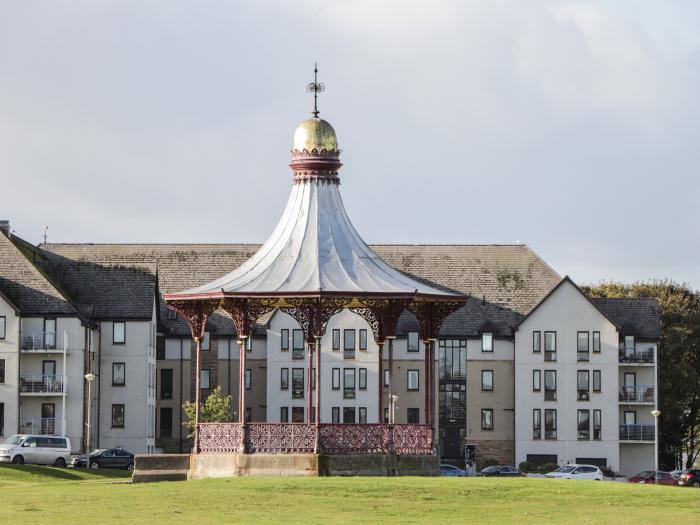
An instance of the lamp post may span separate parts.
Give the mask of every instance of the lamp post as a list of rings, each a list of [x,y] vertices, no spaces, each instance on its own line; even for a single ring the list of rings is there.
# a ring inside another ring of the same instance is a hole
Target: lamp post
[[[655,484],[659,485],[658,484],[658,467],[659,469],[658,460],[658,418],[662,413],[656,408],[651,411],[651,415],[655,418],[655,439],[654,443],[655,449]]]
[[[392,425],[395,424],[395,411],[397,407],[396,403],[399,399],[398,395],[393,394],[390,396],[391,402],[391,408],[390,412],[391,414],[391,418],[390,422]]]
[[[84,377],[88,383],[88,398],[87,421],[86,448],[86,454],[90,454],[91,434],[91,407],[92,403],[91,392],[91,386],[96,376],[91,373],[87,373]]]

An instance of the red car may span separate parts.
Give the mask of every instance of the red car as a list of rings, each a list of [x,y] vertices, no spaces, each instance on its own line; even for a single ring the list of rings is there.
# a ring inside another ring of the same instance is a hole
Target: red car
[[[654,471],[643,471],[628,479],[628,483],[649,484],[655,484],[657,481],[655,480]],[[674,485],[677,483],[668,472],[662,471],[657,471],[658,485]]]

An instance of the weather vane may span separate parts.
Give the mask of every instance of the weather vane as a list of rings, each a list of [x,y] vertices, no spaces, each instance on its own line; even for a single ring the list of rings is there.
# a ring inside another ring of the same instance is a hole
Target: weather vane
[[[312,112],[314,118],[318,118],[319,112],[317,108],[317,95],[325,90],[325,84],[317,82],[317,74],[318,72],[317,65],[315,62],[314,67],[314,82],[307,84],[307,92],[313,92],[314,96],[314,109]]]

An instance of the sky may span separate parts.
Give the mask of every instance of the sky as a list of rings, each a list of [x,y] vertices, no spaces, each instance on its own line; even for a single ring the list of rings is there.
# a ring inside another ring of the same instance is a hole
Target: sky
[[[16,234],[37,244],[48,224],[48,242],[262,243],[272,231],[290,194],[289,152],[295,127],[310,115],[312,100],[304,87],[312,80],[314,60],[327,90],[319,98],[320,115],[335,127],[342,152],[341,189],[346,208],[360,234],[370,243],[527,244],[559,273],[582,283],[670,279],[700,287],[700,2],[693,0],[576,1],[500,0],[362,1],[0,0],[0,219],[9,219]]]

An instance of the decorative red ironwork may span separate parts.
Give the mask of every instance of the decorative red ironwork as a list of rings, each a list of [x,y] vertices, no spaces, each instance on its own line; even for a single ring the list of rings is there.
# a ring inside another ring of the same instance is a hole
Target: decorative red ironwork
[[[319,429],[320,435],[319,437],[321,452],[325,454],[356,454],[389,453],[389,425],[379,424],[322,424]]]
[[[395,335],[396,327],[401,314],[407,307],[410,301],[404,300],[394,300],[370,298],[363,298],[359,300],[363,306],[357,307],[351,307],[350,310],[359,315],[369,324],[372,330],[375,342],[379,343],[385,341],[387,336],[391,336]]]
[[[246,425],[248,431],[247,436],[247,449],[249,453],[314,453],[316,445],[316,426],[312,424],[286,423],[252,423]]]
[[[443,323],[449,315],[464,306],[464,301],[441,301],[437,302],[421,301],[414,301],[407,304],[407,309],[416,315],[421,327],[422,339],[427,340],[437,338],[441,327]]]
[[[293,306],[289,306],[281,307],[280,310],[292,316],[299,324],[304,333],[306,342],[313,343],[315,336],[324,336],[327,324],[331,317],[341,311],[352,300],[344,297],[335,297],[319,299],[317,298],[296,298],[287,298],[285,301]]]
[[[274,310],[277,300],[269,298],[225,298],[221,304],[221,308],[231,317],[237,332],[239,336],[249,336],[255,323],[261,316]]]
[[[433,446],[433,430],[431,426],[427,425],[405,424],[407,425],[393,425],[393,446],[395,454],[417,455],[415,454],[428,455],[434,453]]]
[[[202,339],[206,330],[207,321],[209,317],[219,305],[218,301],[199,301],[177,300],[167,301],[168,307],[176,311],[189,325],[193,339],[198,340]]]
[[[236,453],[241,451],[243,441],[244,430],[242,425],[238,423],[201,423],[198,425],[199,433],[199,451],[202,453]]]

